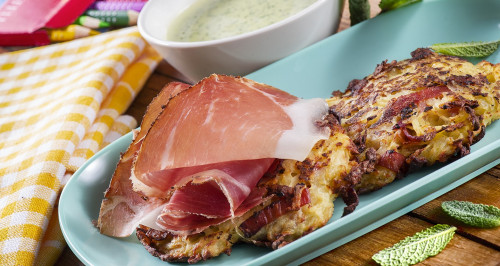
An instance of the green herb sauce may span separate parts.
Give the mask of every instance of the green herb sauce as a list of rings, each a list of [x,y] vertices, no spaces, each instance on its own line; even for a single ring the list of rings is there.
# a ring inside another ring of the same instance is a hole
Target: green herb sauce
[[[295,14],[309,6],[318,0],[199,0],[184,11],[175,19],[168,29],[167,36],[167,40],[173,41],[190,42],[204,41],[220,39],[253,31],[278,22]]]

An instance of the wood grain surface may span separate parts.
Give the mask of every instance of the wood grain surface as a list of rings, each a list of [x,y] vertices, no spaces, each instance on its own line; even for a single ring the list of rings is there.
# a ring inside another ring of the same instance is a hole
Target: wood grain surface
[[[499,165],[459,187],[397,219],[382,226],[350,242],[304,264],[309,266],[318,265],[377,265],[370,257],[379,251],[396,243],[408,236],[438,223],[452,224],[458,227],[455,236],[444,250],[439,254],[419,264],[424,265],[500,265],[500,227],[492,229],[477,229],[463,225],[445,215],[442,211],[440,206],[441,202],[448,200],[468,200],[473,202],[500,206],[500,165]],[[166,62],[162,62],[151,76],[142,90],[126,113],[133,116],[140,122],[147,106],[165,84],[171,81],[183,79],[182,75],[169,66]],[[55,265],[83,265],[67,247]],[[347,29],[350,25],[348,7],[346,1],[339,31]],[[372,17],[380,12],[377,0],[370,0]]]

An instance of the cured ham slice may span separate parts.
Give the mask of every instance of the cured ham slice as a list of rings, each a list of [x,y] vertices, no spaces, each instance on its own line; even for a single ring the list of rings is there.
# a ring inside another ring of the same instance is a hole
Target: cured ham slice
[[[227,162],[165,171],[166,177],[173,180],[177,180],[178,189],[173,192],[172,196],[157,220],[157,224],[162,228],[176,234],[192,234],[200,232],[210,225],[219,223],[243,213],[259,204],[261,200],[253,200],[253,203],[242,204],[253,191],[257,183],[275,159],[265,159]],[[159,178],[162,182],[166,179]]]
[[[220,214],[212,216],[202,215],[187,212],[184,208],[182,211],[179,210],[185,206],[175,206],[179,204],[168,204],[157,220],[157,224],[161,227],[168,228],[168,231],[176,235],[195,234],[203,231],[208,227],[212,225],[221,223],[233,217],[239,217],[254,207],[263,202],[265,198],[267,190],[264,188],[254,188],[250,194],[239,206],[236,210],[233,216]],[[194,194],[185,194],[188,193],[198,193],[195,201],[208,208],[209,210],[217,212],[215,207],[218,202],[224,202],[225,198],[222,197],[225,195],[217,195],[220,197],[207,197],[208,193],[218,192],[209,186],[214,185],[209,182],[202,185],[202,189],[195,186],[186,186],[180,197],[192,196]],[[175,192],[171,201],[178,201],[177,199],[173,199],[179,196]],[[214,198],[220,200],[216,202],[212,202]],[[194,211],[195,211],[202,207],[198,206]],[[223,210],[228,208],[218,208]]]
[[[273,87],[242,78],[213,75],[192,86],[180,83],[171,83],[149,107],[138,134],[127,151],[122,157],[103,202],[98,223],[103,233],[115,236],[129,235],[146,216],[154,216],[157,228],[178,235],[198,234],[209,226],[220,223],[243,214],[263,201],[265,193],[255,186],[277,159],[304,160],[316,142],[329,137],[329,127],[323,127],[322,119],[329,113],[326,102],[321,99],[303,100]]]
[[[328,112],[327,103],[321,99],[303,100],[273,87],[242,78],[217,75],[212,75],[179,94],[169,101],[145,137],[136,157],[131,177],[134,190],[149,197],[160,197],[170,200],[156,222],[163,229],[175,234],[192,234],[202,231],[208,226],[222,222],[248,210],[261,202],[256,199],[253,204],[242,204],[251,194],[257,183],[272,164],[276,158],[285,159],[304,160],[317,140],[329,138],[329,128],[321,128],[319,123]]]
[[[432,86],[410,94],[401,96],[392,101],[388,107],[384,112],[381,118],[371,127],[374,127],[380,123],[384,123],[391,120],[395,116],[400,115],[405,108],[408,108],[412,105],[418,105],[420,102],[428,99],[440,97],[443,93],[451,91],[445,86]]]
[[[299,184],[294,187],[296,188],[286,187],[282,187],[280,195],[277,200],[263,209],[257,212],[239,226],[239,229],[244,233],[245,237],[251,237],[256,233],[264,226],[271,223],[279,217],[291,211],[296,211],[306,204],[311,202],[310,194],[308,188],[303,184]]]
[[[329,138],[329,129],[316,126],[315,121],[321,121],[328,111],[328,106],[323,99],[303,100],[273,87],[246,79],[217,75],[212,75],[171,100],[158,118],[157,122],[147,135],[137,157],[132,178],[135,189],[151,196],[165,196],[165,190],[175,186],[177,180],[167,183],[158,181],[165,170],[241,160],[250,160],[268,158],[293,159],[299,161],[304,160],[317,140]]]
[[[149,129],[159,113],[162,111],[162,106],[171,98],[181,91],[190,88],[188,84],[177,82],[172,82],[161,91],[148,107],[147,114],[143,119],[141,126],[142,130],[136,134],[132,143],[127,150],[121,157],[116,169],[111,180],[110,186],[105,193],[105,198],[102,203],[97,224],[101,233],[112,236],[121,237],[129,236],[134,230],[141,220],[150,213],[159,212],[167,202],[163,199],[157,198],[150,198],[146,200],[145,196],[141,193],[133,191],[130,178],[133,160],[142,143],[145,134]]]

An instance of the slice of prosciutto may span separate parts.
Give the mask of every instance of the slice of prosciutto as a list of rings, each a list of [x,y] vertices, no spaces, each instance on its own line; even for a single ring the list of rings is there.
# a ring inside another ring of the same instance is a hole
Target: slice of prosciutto
[[[329,129],[320,127],[320,122],[328,113],[328,106],[323,99],[304,100],[270,86],[246,79],[220,75],[211,75],[170,100],[145,137],[137,155],[133,168],[131,178],[134,190],[149,197],[158,197],[170,199],[157,220],[157,224],[163,229],[178,235],[194,234],[202,231],[209,226],[227,220],[244,211],[240,207],[252,208],[252,204],[243,204],[264,174],[272,164],[276,158],[285,159],[304,160],[316,142],[329,136]]]
[[[269,158],[292,159],[299,161],[304,160],[316,142],[329,136],[329,129],[317,126],[317,122],[322,120],[329,110],[324,99],[314,99],[304,100],[270,86],[242,78],[217,75],[212,75],[172,99],[167,105],[145,138],[136,160],[133,171],[133,188],[150,196],[162,196],[179,182],[178,178],[161,180],[166,170],[235,161]]]
[[[241,215],[262,202],[266,191],[256,186],[259,181],[276,159],[292,159],[300,161],[305,159],[316,142],[329,136],[329,129],[320,122],[328,114],[328,106],[323,99],[301,99],[273,87],[243,78],[218,75],[212,75],[193,86],[184,89],[160,106],[162,110],[145,116],[158,116],[149,122],[151,126],[142,126],[138,137],[139,141],[131,145],[134,149],[132,166],[127,160],[127,167],[131,167],[126,192],[120,196],[142,199],[142,203],[131,200],[133,206],[147,206],[149,211],[162,209],[156,220],[156,227],[177,235],[185,235],[198,233],[211,226]],[[138,218],[128,217],[127,225],[141,220]],[[135,193],[133,197],[127,194]]]

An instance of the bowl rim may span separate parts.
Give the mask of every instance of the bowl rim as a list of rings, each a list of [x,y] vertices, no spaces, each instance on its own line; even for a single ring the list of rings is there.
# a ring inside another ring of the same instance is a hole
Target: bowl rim
[[[229,43],[250,38],[257,35],[277,29],[297,20],[303,16],[315,10],[324,4],[329,1],[335,1],[337,2],[345,0],[317,0],[307,7],[293,15],[270,25],[248,32],[220,39],[204,41],[190,42],[184,42],[172,41],[157,38],[148,33],[145,26],[144,27],[146,14],[153,2],[158,1],[165,1],[163,0],[148,0],[139,15],[138,21],[137,25],[140,33],[147,41],[157,45],[175,48],[191,48],[212,46]]]

